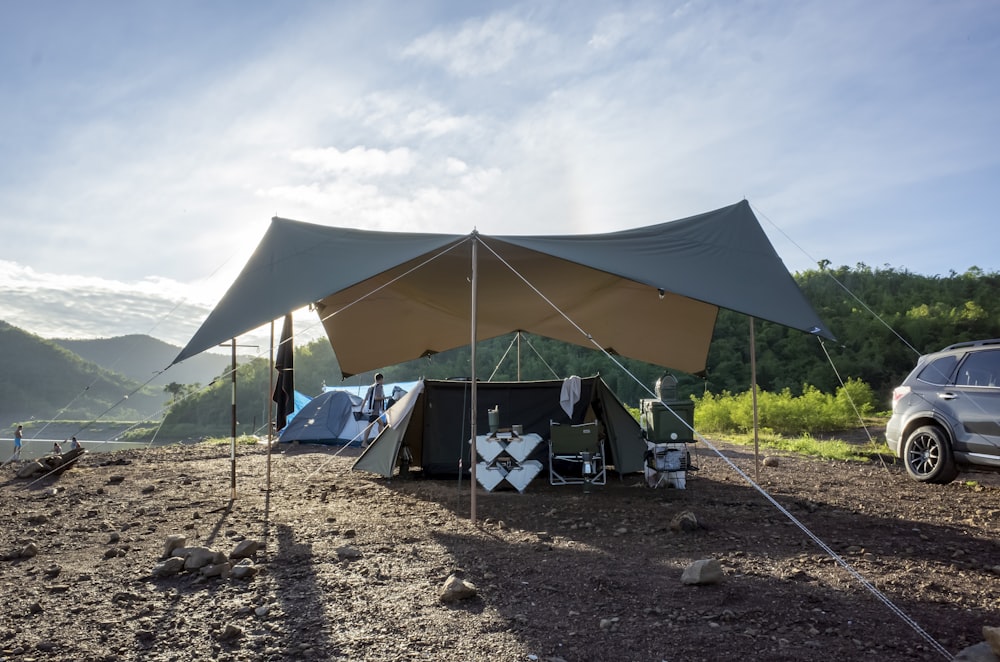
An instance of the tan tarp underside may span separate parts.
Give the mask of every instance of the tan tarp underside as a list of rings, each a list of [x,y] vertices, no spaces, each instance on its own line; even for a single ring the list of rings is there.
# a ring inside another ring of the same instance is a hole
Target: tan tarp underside
[[[594,349],[600,347],[621,355],[691,373],[702,371],[719,308],[667,292],[661,296],[653,287],[492,239],[487,247],[479,246],[478,255],[477,341],[521,330]],[[345,376],[470,344],[472,254],[467,243],[424,264],[415,260],[322,299],[317,309]],[[489,249],[497,252],[511,267],[504,265]],[[541,293],[535,294],[525,280]]]

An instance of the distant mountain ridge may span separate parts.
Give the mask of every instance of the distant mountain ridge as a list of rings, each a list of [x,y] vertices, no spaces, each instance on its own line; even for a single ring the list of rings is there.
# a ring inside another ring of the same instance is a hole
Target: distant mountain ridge
[[[147,335],[134,334],[103,339],[50,339],[56,344],[106,369],[123,375],[142,384],[151,379],[150,385],[163,387],[170,383],[206,385],[225,371],[231,363],[231,358],[222,355],[203,353],[172,366],[162,374],[156,375],[160,371],[166,369],[182,349]]]
[[[29,425],[32,420],[89,422],[95,419],[131,421],[159,419],[170,397],[163,388],[170,383],[207,385],[228,370],[231,360],[227,355],[204,353],[167,368],[181,349],[146,335],[131,335],[96,340],[45,339],[0,320],[0,357],[3,369],[0,373],[0,437],[9,437],[13,425],[20,423]]]
[[[161,387],[145,386],[121,374],[110,371],[95,363],[84,359],[58,344],[0,321],[0,353],[3,369],[0,373],[0,434],[6,437],[13,424],[24,423],[28,429],[31,420],[92,421],[98,418],[109,420],[134,421],[160,417],[168,397]]]

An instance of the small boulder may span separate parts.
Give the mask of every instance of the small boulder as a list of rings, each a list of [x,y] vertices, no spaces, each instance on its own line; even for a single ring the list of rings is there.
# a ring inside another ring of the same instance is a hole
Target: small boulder
[[[477,588],[473,584],[454,575],[447,577],[438,599],[442,602],[449,603],[471,598],[477,596]]]
[[[184,569],[184,559],[177,557],[171,557],[155,565],[152,571],[152,577],[168,577],[176,575]]]
[[[683,511],[675,516],[671,521],[670,525],[670,529],[676,532],[685,531],[689,532],[699,529],[700,525],[694,513],[690,511]]]
[[[682,572],[681,583],[688,585],[705,585],[716,584],[722,581],[724,575],[721,565],[716,559],[702,559],[692,563]]]
[[[990,646],[994,654],[1000,657],[1000,627],[982,626],[982,633],[985,640]]]
[[[1000,656],[996,655],[988,642],[985,641],[966,648],[961,651],[953,658],[955,662],[1000,662]]]
[[[212,563],[202,567],[200,570],[201,575],[205,577],[219,577],[224,578],[230,575],[230,565],[227,563]]]
[[[190,570],[198,570],[207,565],[220,562],[216,551],[206,547],[186,547],[174,549],[174,554],[185,559],[185,569]]]
[[[249,579],[257,575],[258,569],[250,559],[241,559],[236,565],[232,566],[230,573],[234,579]]]
[[[244,634],[243,629],[236,625],[232,624],[227,624],[219,636],[219,639],[223,641],[232,641],[241,638]]]
[[[361,559],[363,556],[362,552],[356,548],[351,546],[343,546],[336,549],[335,551],[340,561],[353,561]]]
[[[171,534],[166,539],[164,547],[164,552],[162,556],[163,559],[167,559],[174,555],[174,551],[179,548],[183,548],[186,543],[186,536],[179,534]]]
[[[247,539],[238,543],[228,557],[231,559],[235,559],[254,558],[260,547],[259,541]]]

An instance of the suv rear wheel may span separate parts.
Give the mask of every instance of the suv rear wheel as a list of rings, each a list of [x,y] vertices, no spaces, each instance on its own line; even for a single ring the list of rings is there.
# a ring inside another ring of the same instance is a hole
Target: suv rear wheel
[[[933,424],[916,428],[906,439],[902,455],[907,473],[914,479],[922,482],[943,484],[953,481],[958,474],[949,443],[943,430]]]

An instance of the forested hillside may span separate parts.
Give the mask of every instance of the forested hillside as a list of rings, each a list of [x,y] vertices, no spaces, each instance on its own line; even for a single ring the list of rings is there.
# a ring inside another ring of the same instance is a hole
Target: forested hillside
[[[963,274],[952,274],[947,277],[927,277],[888,267],[878,269],[859,264],[854,268],[811,270],[795,276],[803,292],[838,339],[823,346],[817,338],[767,323],[756,323],[758,379],[762,389],[776,391],[787,388],[798,394],[805,382],[832,393],[839,384],[838,379],[857,378],[869,384],[887,406],[890,391],[912,368],[918,355],[958,342],[1000,336],[1000,275],[971,268]],[[748,318],[726,312],[720,315],[709,359],[707,390],[717,393],[725,389],[735,393],[747,389],[749,371]]]
[[[180,348],[146,335],[128,335],[110,338],[88,339],[52,339],[53,342],[67,349],[87,361],[94,363],[137,382],[162,387],[171,383],[192,384],[197,383],[206,384],[223,372],[230,364],[230,358],[225,355],[205,352],[164,370],[179,353]]]
[[[139,384],[84,360],[54,343],[0,321],[0,354],[3,368],[0,374],[0,430],[8,431],[15,423],[25,423],[32,418],[56,419],[66,421],[87,421],[106,413],[109,420],[139,421],[157,415],[166,399],[162,389],[148,388],[139,390]]]

